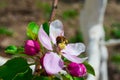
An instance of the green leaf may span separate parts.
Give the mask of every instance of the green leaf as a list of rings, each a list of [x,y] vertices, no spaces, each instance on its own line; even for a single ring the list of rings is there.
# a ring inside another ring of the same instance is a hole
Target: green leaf
[[[86,66],[87,70],[87,72],[95,76],[95,72],[92,66],[86,62],[82,63]]]
[[[32,80],[32,76],[33,78],[32,73],[32,69],[28,68],[25,72],[21,73],[19,73],[11,80]]]
[[[37,37],[39,29],[39,27],[35,22],[31,22],[28,24],[27,31],[27,36],[32,39],[35,40]]]
[[[17,50],[17,47],[13,45],[8,46],[5,50],[5,53],[12,54],[16,54]]]
[[[73,80],[72,76],[68,74],[64,75],[62,75],[63,79],[64,80]]]
[[[43,24],[43,28],[45,32],[49,35],[49,24],[50,23],[46,22],[44,23]]]
[[[23,53],[24,51],[24,47],[20,46],[19,48],[18,46],[17,53]]]
[[[81,77],[82,78],[78,77],[74,77],[74,80],[85,80],[85,79]]]
[[[52,80],[50,77],[42,76],[37,76],[32,80]]]
[[[22,73],[27,72],[25,71],[29,69],[29,64],[28,64],[26,59],[19,57],[18,58],[14,58],[10,60],[7,61],[4,65],[0,66],[0,79],[7,80],[12,80],[18,73]]]

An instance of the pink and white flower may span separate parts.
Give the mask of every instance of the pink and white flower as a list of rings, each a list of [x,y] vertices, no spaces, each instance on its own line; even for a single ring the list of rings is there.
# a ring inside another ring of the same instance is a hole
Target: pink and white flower
[[[59,46],[57,44],[56,38],[57,39],[58,36],[63,36],[64,38],[64,33],[63,26],[62,22],[58,20],[54,20],[56,21],[51,22],[50,26],[49,37],[44,30],[42,25],[41,25],[38,35],[38,37],[41,43],[45,48],[49,50],[50,51],[46,53],[43,60],[43,65],[47,73],[52,74],[56,74],[61,71],[64,66],[64,64],[61,58],[58,54],[59,53],[53,52],[53,45]],[[85,51],[85,47],[84,44],[80,43],[69,43],[71,44],[66,44],[64,48],[60,50],[60,54],[70,61],[77,63],[81,63],[87,59],[85,58],[80,58],[76,56],[80,55],[80,54]]]

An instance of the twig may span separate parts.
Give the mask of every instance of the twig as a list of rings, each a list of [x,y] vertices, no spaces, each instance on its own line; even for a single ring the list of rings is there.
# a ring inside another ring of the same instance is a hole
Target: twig
[[[55,15],[55,11],[57,8],[58,0],[53,0],[51,13],[50,15],[49,22],[50,23],[53,19]]]

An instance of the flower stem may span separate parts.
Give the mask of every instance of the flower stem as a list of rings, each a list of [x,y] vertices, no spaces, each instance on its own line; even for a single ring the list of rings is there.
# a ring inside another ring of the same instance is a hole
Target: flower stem
[[[36,62],[35,66],[35,70],[34,75],[40,76],[38,75],[40,75],[40,58],[38,57],[36,57],[35,62]]]
[[[50,23],[53,19],[55,15],[55,11],[57,8],[58,0],[53,0],[51,13],[50,15],[49,22]]]

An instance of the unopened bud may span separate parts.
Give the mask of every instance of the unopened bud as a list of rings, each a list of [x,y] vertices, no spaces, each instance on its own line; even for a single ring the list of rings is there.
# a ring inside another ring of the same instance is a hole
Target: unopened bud
[[[72,62],[72,63],[69,64],[67,70],[68,68],[69,73],[73,76],[77,77],[81,77],[85,76],[87,71],[85,66],[83,65],[85,64],[80,64]]]
[[[39,52],[40,48],[40,46],[38,42],[34,40],[27,40],[25,43],[25,54],[33,56],[32,55],[38,54],[37,53]]]

